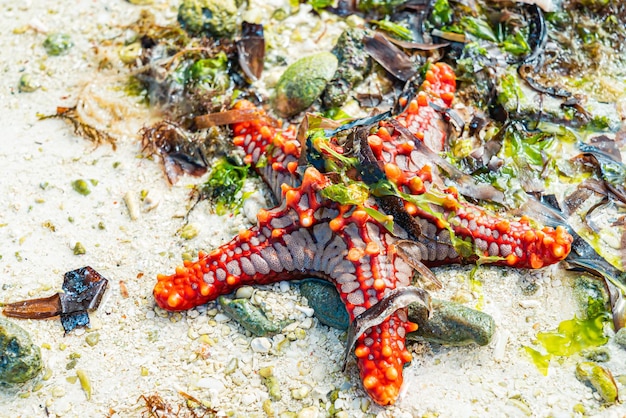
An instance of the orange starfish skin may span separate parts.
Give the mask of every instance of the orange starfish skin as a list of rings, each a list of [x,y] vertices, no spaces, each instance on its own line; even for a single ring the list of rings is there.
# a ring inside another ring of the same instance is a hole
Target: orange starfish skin
[[[297,170],[301,150],[294,131],[275,129],[270,119],[262,118],[233,125],[234,143],[246,152],[246,162],[253,164],[282,203],[279,207],[258,212],[258,224],[210,253],[200,253],[197,262],[186,262],[172,275],[159,275],[154,291],[157,304],[164,309],[175,311],[185,310],[205,303],[246,284],[266,284],[282,280],[316,276],[332,281],[337,288],[352,320],[376,304],[392,289],[409,286],[413,271],[409,263],[400,256],[396,248],[400,239],[413,242],[413,258],[428,266],[475,261],[480,257],[491,257],[488,261],[516,267],[538,268],[561,260],[569,253],[572,237],[562,228],[534,228],[527,219],[506,220],[459,199],[453,188],[439,191],[441,205],[426,210],[409,201],[403,202],[409,223],[391,233],[363,208],[381,209],[372,198],[362,206],[341,204],[322,197],[321,190],[332,184],[330,177],[309,166],[301,177]],[[394,120],[412,133],[410,138],[400,134],[393,124],[383,121],[367,138],[367,142],[385,178],[407,195],[420,196],[434,187],[431,166],[416,151],[417,140],[436,148],[441,146],[445,138],[439,125],[440,116],[428,103],[444,108],[451,104],[455,87],[454,72],[445,64],[432,64],[421,90],[413,100],[403,103],[407,109]],[[400,309],[379,324],[369,329],[357,339],[354,351],[364,388],[375,402],[385,406],[396,401],[402,383],[402,367],[412,358],[405,346],[405,334],[416,329],[416,325],[408,321],[405,309]],[[451,230],[458,239],[463,239],[475,250],[470,254],[460,254],[453,244]],[[234,105],[241,109],[252,106],[249,102],[242,101]],[[336,152],[342,153],[341,146],[331,141]]]

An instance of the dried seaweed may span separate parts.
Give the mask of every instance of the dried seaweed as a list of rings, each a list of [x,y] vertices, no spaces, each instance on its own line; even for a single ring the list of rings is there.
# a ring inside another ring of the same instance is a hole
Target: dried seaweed
[[[145,409],[142,413],[141,417],[156,418],[168,418],[172,417],[183,418],[198,418],[213,417],[217,416],[217,411],[185,392],[179,391],[179,395],[183,397],[187,402],[174,406],[167,402],[157,393],[150,395],[141,395],[139,399],[143,400],[145,404]]]
[[[226,154],[231,148],[226,129],[221,127],[216,127],[194,132],[184,129],[180,124],[167,120],[162,120],[148,127],[144,127],[140,132],[144,152],[149,156],[158,155],[161,159],[164,172],[170,184],[175,184],[180,176],[184,173],[196,176],[200,176],[206,173],[209,161],[213,156]]]
[[[73,125],[75,133],[80,136],[89,140],[98,146],[104,143],[108,143],[112,146],[113,150],[116,150],[116,139],[108,133],[84,122],[77,111],[77,107],[61,107],[59,106],[56,113],[51,115],[38,115],[40,120],[56,118],[62,119],[68,121]]]

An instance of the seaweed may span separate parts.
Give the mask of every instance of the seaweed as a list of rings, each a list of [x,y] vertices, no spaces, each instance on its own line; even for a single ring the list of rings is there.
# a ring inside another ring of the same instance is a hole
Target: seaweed
[[[75,134],[80,136],[89,140],[97,145],[104,143],[109,143],[114,150],[116,150],[116,139],[106,131],[97,128],[83,121],[77,111],[77,107],[62,107],[58,106],[55,114],[47,115],[38,115],[39,120],[43,120],[57,118],[65,120],[69,122],[73,125]]]
[[[194,189],[194,193],[197,197],[198,201],[203,200],[208,200],[213,206],[217,215],[223,215],[227,213],[238,213],[242,206],[244,201],[248,194],[241,192],[248,175],[249,166],[238,166],[232,159],[226,158],[222,158],[214,164],[208,179],[202,185],[198,186]]]

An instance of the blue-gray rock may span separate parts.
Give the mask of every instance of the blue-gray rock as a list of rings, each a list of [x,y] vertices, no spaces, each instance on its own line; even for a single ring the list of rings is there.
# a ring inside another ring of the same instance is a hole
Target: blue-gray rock
[[[40,348],[32,343],[30,336],[24,329],[12,322],[4,318],[0,318],[0,383],[7,384],[19,384],[27,382],[37,376],[41,371],[43,367],[41,357]]]

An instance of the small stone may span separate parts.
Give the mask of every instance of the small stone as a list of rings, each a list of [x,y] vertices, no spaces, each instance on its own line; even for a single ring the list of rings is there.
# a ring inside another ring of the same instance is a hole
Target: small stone
[[[501,330],[498,335],[495,346],[493,352],[493,359],[497,362],[501,362],[504,358],[506,352],[506,348],[510,336],[510,332],[506,330]]]
[[[251,286],[243,286],[238,289],[237,290],[235,296],[238,299],[250,299],[252,296],[254,288]]]
[[[312,317],[314,315],[315,311],[313,308],[308,307],[298,306],[296,304],[295,308],[303,313],[308,317]]]
[[[258,337],[256,338],[255,338],[251,341],[250,346],[252,350],[258,353],[268,353],[271,347],[271,343],[269,339],[264,337]]]
[[[219,380],[215,378],[211,377],[206,377],[199,379],[196,383],[196,387],[200,388],[212,390],[219,394],[221,392],[225,389],[224,384]]]
[[[58,398],[65,396],[66,392],[64,388],[60,386],[55,386],[52,390],[51,392],[53,397]]]
[[[323,92],[329,80],[333,77],[338,65],[338,59],[331,53],[326,51],[303,57],[289,66],[281,76],[276,86],[274,95],[272,96],[271,103],[273,108],[280,117],[290,117],[306,109],[318,99]]]
[[[312,318],[308,317],[301,322],[300,327],[303,329],[308,329],[312,328],[313,324],[313,322]]]
[[[283,293],[285,293],[289,291],[290,289],[290,283],[287,281],[281,281],[279,284],[280,291]]]
[[[93,347],[98,344],[100,335],[98,332],[92,332],[94,333],[89,333],[85,339],[85,340],[89,346]]]
[[[615,381],[610,371],[607,369],[593,362],[580,362],[576,368],[576,377],[582,382],[593,388],[602,400],[606,403],[615,403],[618,399],[618,389]]]
[[[308,386],[304,385],[304,386],[294,389],[292,389],[291,394],[292,398],[296,400],[301,400],[305,398],[310,394],[311,388]]]
[[[215,315],[214,320],[219,323],[228,321],[229,319],[230,321],[230,317],[224,314],[220,313],[219,313]]]
[[[282,396],[280,392],[280,386],[276,377],[271,375],[263,378],[263,384],[267,387],[269,396],[271,400],[276,401],[281,400]]]
[[[297,415],[297,418],[317,418],[319,415],[319,409],[315,406],[314,405],[302,409]]]
[[[128,210],[129,216],[132,221],[136,220],[140,217],[140,213],[138,199],[136,195],[133,192],[129,191],[122,197],[125,203]]]

